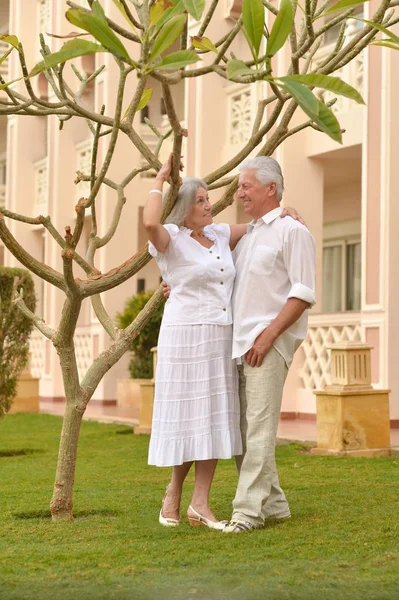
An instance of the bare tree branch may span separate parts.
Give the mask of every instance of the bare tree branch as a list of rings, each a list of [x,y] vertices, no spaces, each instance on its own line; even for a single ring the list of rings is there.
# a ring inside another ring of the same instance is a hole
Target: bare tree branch
[[[55,331],[45,323],[43,319],[33,313],[26,305],[23,299],[23,294],[15,289],[15,296],[14,294],[13,304],[15,304],[24,315],[26,317],[33,322],[36,328],[46,337],[52,341],[55,335]]]
[[[41,278],[62,290],[66,292],[66,286],[62,274],[56,271],[49,266],[37,260],[20,245],[11,233],[5,224],[3,213],[0,213],[0,238],[9,251],[28,269]]]

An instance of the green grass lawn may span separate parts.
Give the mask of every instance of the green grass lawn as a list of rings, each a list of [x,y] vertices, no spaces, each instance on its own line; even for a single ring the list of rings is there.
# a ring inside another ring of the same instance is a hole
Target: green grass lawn
[[[16,415],[6,417],[0,424],[0,598],[9,600],[52,599],[56,600],[111,599],[155,600],[161,598],[181,600],[196,599],[267,600],[310,599],[399,599],[399,538],[398,534],[399,502],[399,457],[354,459],[310,456],[303,447],[292,445],[277,447],[277,459],[281,481],[290,502],[293,519],[248,534],[228,535],[205,528],[190,528],[185,518],[180,528],[162,528],[157,521],[162,496],[169,477],[169,469],[158,469],[146,465],[148,436],[133,436],[127,427],[84,422],[82,426],[75,486],[74,507],[75,521],[67,523],[51,523],[48,509],[54,477],[61,419],[45,415]],[[212,492],[212,507],[219,518],[229,518],[236,482],[234,461],[220,461]],[[182,509],[187,508],[193,483],[190,473],[183,499]]]

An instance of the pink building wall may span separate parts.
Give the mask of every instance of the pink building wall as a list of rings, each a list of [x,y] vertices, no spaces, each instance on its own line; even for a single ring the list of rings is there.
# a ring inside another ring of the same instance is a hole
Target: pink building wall
[[[399,149],[399,116],[395,110],[399,89],[397,77],[399,54],[375,47],[363,53],[363,60],[342,75],[349,83],[360,82],[368,106],[363,107],[347,102],[338,112],[340,123],[346,130],[342,147],[317,131],[307,130],[287,140],[275,155],[283,167],[286,183],[284,204],[294,206],[305,219],[316,240],[317,250],[317,305],[311,310],[309,336],[295,357],[286,385],[283,402],[283,415],[315,417],[314,389],[328,380],[328,344],[348,336],[373,343],[373,384],[391,388],[391,418],[399,421],[399,387],[398,352],[399,318],[396,308],[399,298],[399,271],[396,267],[399,239],[395,229],[398,217],[396,157]],[[10,117],[7,124],[0,122],[0,149],[7,144],[7,203],[14,211],[31,213],[34,208],[35,162],[48,156],[48,205],[54,224],[62,231],[66,224],[73,226],[77,192],[74,184],[79,144],[90,138],[84,121],[68,121],[60,132],[57,119],[52,117],[47,120]],[[247,97],[245,87],[230,83],[213,74],[199,80],[189,79],[175,90],[180,117],[189,131],[184,150],[185,174],[203,176],[223,164],[248,138],[257,101],[267,92],[265,82],[252,86]],[[362,248],[362,296],[360,311],[329,314],[322,313],[323,248],[326,226],[359,220]],[[152,179],[136,178],[126,189],[126,204],[118,235],[97,257],[97,266],[104,272],[123,262],[138,250],[145,240],[139,217]],[[37,22],[37,2],[10,0],[10,31],[23,39],[30,66],[38,60],[37,30],[31,25]],[[41,375],[41,396],[56,398],[63,397],[62,381],[56,354],[50,344],[35,337],[34,349],[36,373]],[[108,345],[109,341],[90,307],[86,305],[79,323],[78,340],[82,372],[89,361]],[[110,114],[115,102],[118,74],[110,56],[97,55],[96,66],[104,59],[107,69],[84,100],[98,110],[104,102]],[[120,287],[104,295],[105,306],[111,315],[123,309],[124,301],[136,292],[138,279],[145,279],[146,289],[153,289],[159,283],[159,274],[153,260],[142,271]],[[12,231],[38,259],[43,252],[47,263],[58,269],[60,265],[60,252],[47,235],[14,221]],[[121,134],[109,176],[118,180],[141,161],[138,153]],[[126,357],[106,375],[96,392],[93,400],[103,402],[116,401],[116,381],[127,376]],[[233,22],[227,17],[229,8],[236,9],[237,2],[221,2],[207,34],[213,40],[230,30]],[[46,286],[43,299],[45,317],[52,326],[56,325],[62,306],[62,293]],[[99,201],[99,233],[104,233],[110,220],[115,200],[114,192],[106,188],[101,193]],[[51,28],[56,33],[68,33],[71,28],[64,18],[64,6],[53,0]],[[236,222],[244,216],[236,202],[217,217],[218,221]],[[150,108],[161,124],[159,87],[154,83],[154,94]],[[108,0],[103,4],[114,20],[120,21],[120,14],[112,1]],[[234,43],[234,51],[241,56],[248,46],[239,36]],[[17,64],[14,56],[10,63],[10,78],[17,76]],[[233,117],[240,109],[243,113],[235,131]],[[303,115],[298,109],[292,124],[302,123]],[[196,35],[197,23],[190,22],[190,35]],[[278,67],[283,70],[287,57],[281,56]],[[13,265],[16,261],[6,253],[6,264]],[[223,190],[215,190],[211,195],[214,202]],[[62,41],[48,40],[55,50]],[[100,155],[105,155],[104,141],[100,147]],[[5,3],[0,1],[0,18]],[[130,90],[136,84],[132,75]],[[37,282],[38,294],[42,285]]]

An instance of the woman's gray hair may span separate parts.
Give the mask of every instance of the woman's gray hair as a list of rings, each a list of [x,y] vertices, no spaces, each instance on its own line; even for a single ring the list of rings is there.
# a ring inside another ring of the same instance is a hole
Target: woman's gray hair
[[[193,177],[183,178],[183,182],[179,190],[176,201],[169,215],[165,221],[165,223],[173,223],[180,227],[183,226],[185,218],[191,213],[196,201],[196,194],[198,189],[201,188],[208,189],[207,184],[201,179]]]
[[[284,188],[284,180],[279,163],[273,158],[269,156],[260,156],[244,161],[239,167],[239,172],[251,169],[255,171],[255,175],[258,181],[264,185],[272,183],[276,183],[276,193],[279,203],[282,199]]]

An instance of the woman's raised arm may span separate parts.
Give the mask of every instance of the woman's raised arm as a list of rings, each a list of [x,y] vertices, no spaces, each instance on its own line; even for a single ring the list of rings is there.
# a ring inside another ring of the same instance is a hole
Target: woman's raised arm
[[[170,242],[170,236],[167,230],[162,226],[160,222],[162,211],[162,188],[165,181],[167,181],[170,175],[172,166],[172,152],[166,162],[161,168],[154,181],[153,188],[150,190],[148,199],[144,207],[143,216],[143,225],[147,232],[149,239],[155,247],[158,252],[165,252]]]

